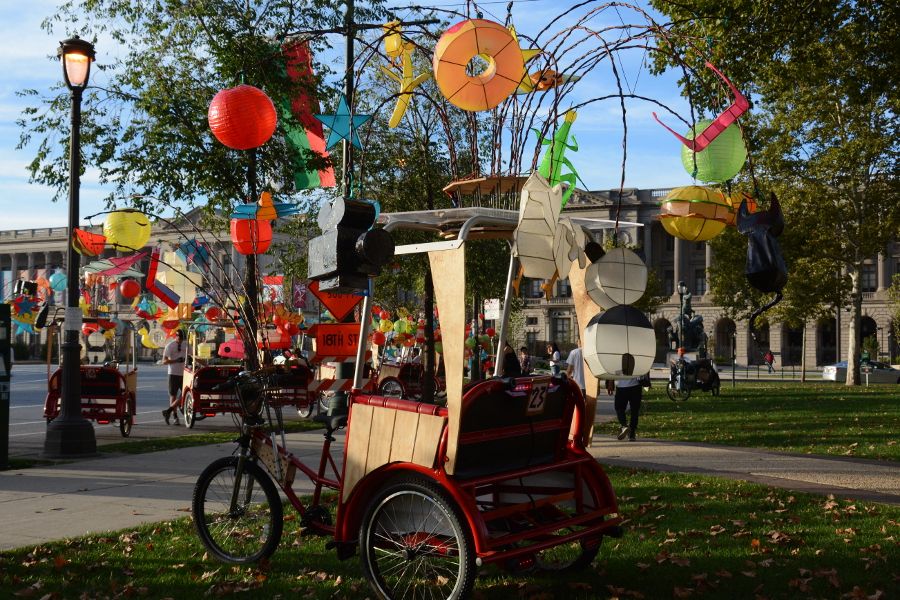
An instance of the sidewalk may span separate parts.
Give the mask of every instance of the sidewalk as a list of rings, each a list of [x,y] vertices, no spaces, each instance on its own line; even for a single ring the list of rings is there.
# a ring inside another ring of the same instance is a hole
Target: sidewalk
[[[234,444],[222,444],[135,455],[104,457],[55,466],[0,472],[0,551],[96,532],[121,529],[189,515],[193,485],[204,467],[215,459],[233,453]],[[900,505],[900,469],[894,464],[860,459],[826,458],[696,444],[644,439],[634,442],[620,442],[611,436],[597,434],[591,452],[603,464],[703,474],[752,481],[794,490],[837,495]],[[321,431],[288,434],[288,447],[305,461],[316,464],[321,446]],[[300,494],[310,491],[306,478],[298,477],[294,487]],[[337,448],[343,446],[343,436],[338,436]]]

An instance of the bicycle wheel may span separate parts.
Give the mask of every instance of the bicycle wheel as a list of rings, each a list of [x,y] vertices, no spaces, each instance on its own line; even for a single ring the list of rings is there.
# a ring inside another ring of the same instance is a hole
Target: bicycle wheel
[[[238,457],[225,457],[212,462],[200,476],[194,489],[192,511],[195,526],[201,540],[210,553],[220,560],[228,563],[241,564],[256,562],[272,555],[280,541],[283,523],[283,510],[280,498],[273,482],[261,467],[250,461],[245,462],[238,492],[238,502],[236,507],[230,508],[236,484]]]
[[[382,488],[369,505],[362,523],[359,537],[363,572],[379,598],[394,600],[431,597],[452,600],[468,597],[474,584],[475,574],[474,544],[454,503],[436,484],[419,478],[409,478],[395,481]]]
[[[183,405],[183,413],[184,423],[187,428],[192,429],[196,422],[196,416],[194,404],[193,392],[187,391],[184,398]]]

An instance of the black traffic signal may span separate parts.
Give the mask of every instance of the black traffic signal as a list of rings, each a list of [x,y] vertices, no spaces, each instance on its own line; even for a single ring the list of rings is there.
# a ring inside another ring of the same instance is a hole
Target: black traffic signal
[[[338,199],[329,205],[322,206],[317,222],[324,233],[309,242],[309,278],[319,281],[319,290],[337,293],[351,293],[368,289],[368,278],[379,274],[382,267],[394,255],[394,243],[389,233],[383,229],[372,229],[376,218],[375,205],[369,201]]]

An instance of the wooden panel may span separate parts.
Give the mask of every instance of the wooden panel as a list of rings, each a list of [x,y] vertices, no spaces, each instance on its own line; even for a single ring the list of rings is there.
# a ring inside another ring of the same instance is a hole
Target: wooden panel
[[[424,415],[419,415],[419,420],[412,462],[427,467],[433,467],[435,462],[436,455],[444,423],[443,417],[422,414]]]
[[[365,473],[367,474],[388,463],[391,455],[391,448],[393,439],[395,418],[397,411],[390,409],[375,407],[371,427]]]
[[[342,489],[343,499],[347,498],[350,492],[365,474],[370,434],[374,407],[355,404],[351,408],[351,420],[348,435],[344,474]]]
[[[435,298],[440,317],[447,396],[448,419],[447,472],[453,474],[459,431],[463,381],[465,326],[465,243],[459,249],[429,253],[430,264],[433,276]],[[421,444],[423,440],[417,440],[417,448]],[[420,429],[425,422],[420,421]]]
[[[587,294],[585,282],[585,276],[586,268],[581,268],[576,260],[572,266],[568,276],[574,302],[578,324],[579,346],[584,349],[584,332],[590,320],[602,310]],[[584,367],[586,395],[585,402],[586,407],[584,420],[582,424],[582,434],[586,447],[591,445],[598,393],[600,388],[598,379],[593,376],[585,362]]]
[[[394,423],[394,431],[393,442],[391,446],[390,459],[391,462],[398,461],[408,462],[413,460],[414,451],[417,433],[419,418],[419,413],[403,411],[397,411]]]

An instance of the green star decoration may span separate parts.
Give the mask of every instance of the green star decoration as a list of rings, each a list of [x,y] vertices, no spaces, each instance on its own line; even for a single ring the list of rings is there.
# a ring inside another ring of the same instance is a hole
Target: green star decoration
[[[317,114],[313,116],[329,128],[329,136],[327,142],[327,148],[331,148],[341,139],[345,139],[349,141],[357,148],[362,149],[357,133],[357,129],[371,119],[373,115],[352,115],[345,96],[341,94],[336,113],[331,115],[323,114]]]

